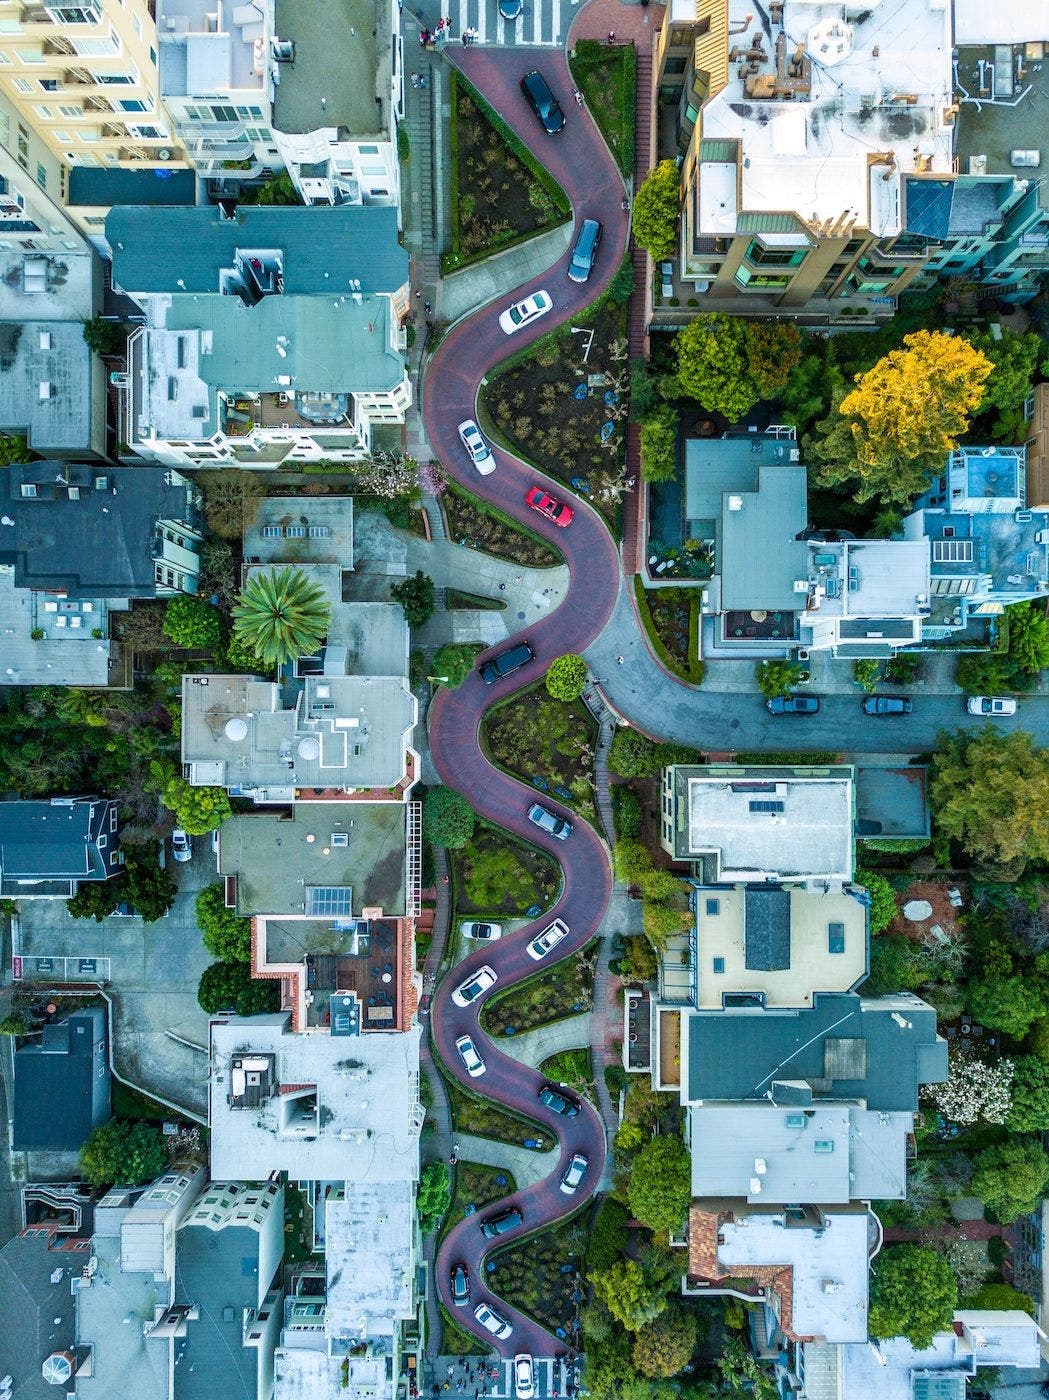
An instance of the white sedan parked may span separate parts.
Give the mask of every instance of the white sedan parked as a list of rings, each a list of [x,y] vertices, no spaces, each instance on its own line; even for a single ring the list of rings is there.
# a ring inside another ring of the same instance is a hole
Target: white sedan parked
[[[509,335],[527,326],[551,310],[553,301],[546,291],[540,290],[507,308],[499,317],[499,323],[502,330]]]
[[[486,476],[495,470],[496,464],[486,440],[473,420],[466,420],[459,424],[458,431],[461,440],[479,474]]]
[[[967,705],[968,714],[989,717],[1015,715],[1017,711],[1017,702],[1015,698],[1007,697],[994,697],[977,696],[968,698]]]

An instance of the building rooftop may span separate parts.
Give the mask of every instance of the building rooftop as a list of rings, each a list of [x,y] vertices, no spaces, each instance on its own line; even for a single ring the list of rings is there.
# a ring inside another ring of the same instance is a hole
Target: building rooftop
[[[217,1176],[251,1180],[284,1170],[295,1181],[414,1182],[417,1177],[422,1110],[418,1098],[419,1026],[401,1034],[354,1038],[349,1056],[347,1038],[322,1033],[298,1034],[289,1032],[286,1014],[211,1025],[212,1068],[210,1086],[211,1170]],[[252,1108],[232,1101],[234,1059],[272,1057],[275,1093]]]
[[[104,371],[101,360],[94,356],[84,341],[80,320],[35,320],[27,307],[24,320],[0,319],[0,431],[25,434],[34,452],[70,456],[82,453],[90,455],[104,451],[105,431]]]
[[[17,799],[0,801],[0,871],[6,881],[105,879],[111,873],[98,839],[102,822],[107,840],[116,829],[116,804],[107,799],[79,797],[32,800]]]
[[[81,322],[93,316],[101,291],[101,279],[97,255],[89,251],[33,252],[16,245],[0,249],[0,322],[50,323],[55,322],[73,323],[78,336],[83,341]]]
[[[1049,550],[1044,539],[1047,518],[1045,512],[1018,512],[1020,520],[1012,513],[954,513],[948,510],[926,509],[915,512],[904,521],[904,528],[910,533],[922,530],[931,542],[931,572],[933,596],[953,595],[954,601],[960,603],[967,592],[983,591],[982,583],[963,591],[956,587],[948,588],[941,580],[963,578],[989,581],[990,591],[1004,594],[1033,593],[1044,590],[1049,579]]]
[[[66,1351],[73,1346],[75,1326],[73,1280],[79,1278],[89,1257],[81,1241],[58,1238],[45,1232],[13,1236],[0,1250],[0,1372],[13,1378],[12,1396],[20,1400],[55,1400],[56,1388],[42,1374],[42,1365],[52,1353]]]
[[[91,638],[93,628],[47,632],[43,599],[31,589],[15,587],[13,571],[0,567],[0,634],[3,638],[3,664],[0,668],[0,680],[7,684],[30,685],[48,684],[92,687],[109,685],[111,676],[111,646],[108,640]],[[99,630],[107,631],[106,606],[103,600],[94,600],[92,611],[97,613]],[[38,626],[45,631],[45,639],[35,640],[31,634]]]
[[[274,1360],[274,1378],[275,1382],[273,1400],[343,1400],[347,1388],[343,1384],[342,1377],[345,1358],[308,1347],[297,1345],[277,1348]]]
[[[196,175],[193,169],[146,168],[142,169],[96,168],[77,165],[69,170],[69,206],[77,207],[111,208],[118,205],[162,206],[169,209],[181,205],[193,205],[196,197]]]
[[[170,1347],[166,1341],[145,1337],[142,1324],[152,1321],[158,1309],[168,1306],[170,1283],[156,1280],[153,1273],[122,1268],[121,1235],[95,1235],[91,1241],[91,1254],[97,1266],[88,1288],[81,1287],[76,1294],[76,1340],[78,1345],[93,1347],[91,1375],[77,1377],[76,1390],[78,1400],[111,1400],[115,1394],[133,1395],[136,1400],[169,1400]]]
[[[817,991],[850,991],[867,971],[867,910],[861,899],[852,893],[830,893],[775,887],[748,888],[719,886],[715,889],[696,891],[698,1006],[707,1009],[721,1008],[724,996],[742,993],[763,996],[765,1006],[810,1007]]]
[[[683,1034],[687,1075],[682,1087],[682,1102],[761,1100],[775,1088],[776,1102],[787,1112],[814,1107],[822,1101],[858,1100],[874,1111],[915,1112],[919,1086],[946,1078],[947,1043],[937,1035],[934,1009],[910,994],[868,1001],[853,993],[817,994],[811,1009],[766,1011],[758,1009],[689,1012]]]
[[[679,766],[672,770],[676,804],[677,858],[695,860],[710,854],[716,861],[715,883],[781,880],[851,879],[853,864],[853,776],[851,768],[829,768],[806,775],[797,769],[720,768]]]
[[[930,593],[930,555],[928,541],[922,540],[851,541],[830,543],[814,542],[808,546],[808,571],[817,582],[817,606],[808,608],[811,618],[870,619],[880,623],[888,619],[912,617],[928,604]],[[843,625],[841,635],[847,635]],[[865,629],[863,635],[873,635]]]
[[[1049,96],[1049,67],[1043,62],[1025,61],[1023,49],[1003,52],[998,46],[1045,39],[1045,16],[1040,0],[1012,0],[1008,6],[987,8],[977,0],[956,0],[957,94],[962,100],[957,121],[957,154],[962,172],[983,168],[992,173],[1034,178],[1042,184],[1041,199],[1045,206],[1044,178],[1049,158],[1049,130],[1043,116]],[[1015,150],[1037,150],[1041,156],[1039,168],[1013,168],[1010,154]],[[1011,37],[1013,28],[1033,29],[1022,42]],[[977,38],[980,29],[993,31],[994,38]],[[979,100],[986,95],[993,94],[995,101]]]
[[[907,1135],[914,1130],[912,1112],[873,1112],[850,1104],[831,1104],[800,1111],[767,1102],[731,1104],[711,1103],[689,1107],[693,1196],[704,1198],[745,1198],[753,1204],[840,1204],[858,1200],[903,1199],[906,1195],[906,1163]]]
[[[261,564],[337,565],[341,573],[325,575],[325,587],[334,611],[338,611],[344,590],[345,572],[354,569],[354,504],[351,496],[322,497],[264,497],[255,518],[243,533],[245,558]],[[372,674],[392,674],[388,667],[374,667]],[[371,624],[388,633],[391,627],[379,628],[377,614]],[[403,635],[398,640],[398,656],[405,646]],[[304,535],[296,526],[306,526]]]
[[[365,136],[391,137],[390,99],[392,76],[392,51],[388,12],[374,0],[332,0],[322,8],[306,0],[274,0],[274,38],[294,43],[294,61],[279,64],[273,106],[275,128],[282,133],[302,134],[330,128],[339,129],[341,139],[350,140]],[[358,81],[346,82],[348,72],[359,76]]]
[[[951,103],[950,9],[929,0],[881,0],[843,22],[840,7],[785,0],[782,30],[744,0],[730,0],[730,32],[738,57],[747,51],[755,35],[761,35],[763,54],[753,75],[746,61],[729,63],[727,86],[703,110],[703,132],[705,140],[741,140],[744,158],[740,170],[742,210],[793,211],[814,225],[846,215],[880,233],[899,230],[899,187],[880,178],[892,166],[906,173],[920,167],[951,172],[952,131],[943,118]],[[789,234],[796,246],[804,246],[803,234]],[[767,97],[777,87],[785,97]]]
[[[233,19],[218,30],[214,11],[208,12],[208,0],[160,0],[155,9],[160,58],[159,63],[162,96],[208,97],[218,94],[262,92],[265,86],[268,47],[267,20],[271,8],[262,4],[231,7],[228,11],[219,10],[217,19],[220,24],[236,9]],[[256,43],[260,39],[264,46],[260,55]]]
[[[288,816],[263,812],[229,818],[220,832],[219,873],[237,877],[237,911],[244,915],[305,915],[309,917],[357,917],[364,908],[380,908],[387,917],[405,914],[405,877],[406,806],[398,802],[358,803],[326,802],[295,802]],[[347,890],[345,902],[351,908],[323,909],[323,897],[317,891]]]
[[[0,566],[13,566],[15,586],[65,593],[69,599],[150,598],[156,596],[154,545],[159,522],[183,523],[198,531],[203,527],[199,488],[176,471],[145,465],[130,467],[49,461],[0,468],[0,510],[9,526],[0,532]],[[97,620],[87,617],[87,627],[71,629],[93,631]],[[44,629],[52,636],[57,630],[53,625]]]
[[[397,209],[378,206],[239,206],[231,219],[216,204],[158,211],[136,206],[113,208],[106,221],[106,235],[114,251],[114,280],[130,294],[166,293],[190,295],[219,293],[221,272],[233,268],[238,251],[279,251],[284,297],[311,295],[334,297],[358,291],[366,296],[395,293],[408,281],[408,252],[399,244]],[[329,8],[321,21],[328,29],[328,43],[338,49],[340,41],[337,24]],[[353,89],[359,85],[346,82],[344,73],[338,90]]]
[[[714,539],[716,530],[720,521],[725,495],[738,492],[754,493],[758,490],[760,469],[764,466],[783,465],[793,462],[798,449],[795,440],[761,434],[744,433],[720,438],[688,438],[685,442],[685,512],[691,535]]]
[[[14,1062],[15,1079],[12,1142],[16,1150],[80,1150],[94,1128],[111,1118],[107,1025],[102,1007],[89,1007],[45,1026],[41,1035],[18,1047]]]
[[[806,544],[797,537],[805,530],[808,516],[806,472],[799,465],[761,465],[757,493],[726,493],[722,500],[720,537],[716,549],[716,566],[721,575],[721,601],[723,609],[793,609],[800,600],[793,583],[806,577]]]
[[[326,1330],[332,1350],[344,1353],[365,1338],[390,1340],[390,1352],[397,1322],[413,1317],[414,1274],[414,1187],[411,1180],[399,1177],[386,1181],[347,1180],[342,1200],[329,1196],[325,1206],[325,1248],[327,1263]]]

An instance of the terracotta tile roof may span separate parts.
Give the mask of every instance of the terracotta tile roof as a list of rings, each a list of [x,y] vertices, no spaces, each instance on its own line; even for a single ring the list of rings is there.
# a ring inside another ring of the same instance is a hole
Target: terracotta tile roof
[[[721,1267],[718,1257],[719,1232],[721,1224],[734,1218],[731,1211],[719,1212],[707,1209],[694,1202],[690,1209],[688,1234],[689,1278],[716,1283],[729,1276]],[[792,1330],[793,1298],[793,1270],[791,1266],[769,1264],[748,1267],[745,1274],[760,1287],[777,1296],[780,1326],[789,1339],[797,1341],[811,1340],[811,1338],[796,1336]]]

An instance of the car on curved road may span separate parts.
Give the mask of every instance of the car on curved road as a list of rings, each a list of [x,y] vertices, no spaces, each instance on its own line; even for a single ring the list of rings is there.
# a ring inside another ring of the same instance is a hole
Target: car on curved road
[[[475,422],[468,419],[459,424],[458,429],[459,437],[479,474],[483,476],[489,475],[495,470],[496,464],[488,444]]]
[[[457,1006],[466,1007],[491,988],[497,982],[497,976],[494,970],[488,965],[484,965],[456,988],[452,993],[452,1000]]]
[[[489,1238],[493,1238],[509,1232],[522,1224],[523,1218],[521,1211],[515,1208],[511,1208],[497,1215],[492,1216],[485,1220],[481,1225],[482,1234]]]
[[[569,928],[561,919],[555,919],[532,940],[526,946],[526,951],[533,960],[539,961],[544,957],[561,941],[569,934]]]
[[[1015,715],[1017,711],[1017,702],[1015,698],[1009,697],[997,697],[975,696],[969,698],[967,702],[967,710],[970,715],[989,717]]]
[[[452,1267],[450,1274],[450,1294],[453,1305],[457,1307],[464,1306],[470,1301],[470,1284],[468,1270],[464,1264],[458,1263]]]
[[[561,1178],[559,1184],[560,1191],[567,1195],[575,1194],[589,1166],[589,1160],[584,1154],[576,1153],[572,1158]]]
[[[475,1318],[486,1330],[499,1339],[505,1339],[512,1334],[513,1328],[510,1322],[486,1303],[481,1302],[474,1311]]]
[[[870,695],[865,698],[862,703],[863,712],[868,715],[877,716],[900,716],[909,714],[913,711],[911,698],[886,695]]]
[[[534,1362],[531,1354],[516,1354],[513,1360],[513,1372],[515,1400],[534,1400],[536,1391]]]
[[[521,642],[491,657],[480,666],[479,673],[485,684],[492,684],[534,660],[535,654],[533,648],[526,642]]]
[[[528,490],[525,496],[526,503],[533,509],[542,514],[560,527],[567,527],[572,521],[574,517],[574,512],[572,508],[551,496],[536,484]]]
[[[565,819],[558,817],[540,804],[534,803],[529,808],[527,814],[528,818],[531,822],[557,839],[566,840],[573,830],[572,824]]]
[[[461,924],[460,929],[463,936],[476,941],[487,942],[494,942],[502,937],[502,924],[488,922],[468,921]]]
[[[521,78],[520,84],[523,94],[546,132],[551,135],[560,133],[565,125],[565,116],[557,100],[544,77],[538,70],[531,70]]]
[[[571,1118],[577,1116],[580,1112],[580,1106],[577,1101],[561,1093],[550,1085],[545,1085],[539,1090],[538,1097],[539,1101],[546,1107],[562,1116]]]
[[[502,330],[509,335],[527,326],[551,310],[553,301],[547,291],[539,290],[518,302],[514,303],[500,314],[499,323]]]
[[[486,1072],[486,1065],[476,1048],[472,1039],[469,1035],[464,1035],[455,1040],[455,1047],[470,1077],[478,1077]]]
[[[801,693],[791,695],[770,697],[766,702],[766,707],[772,715],[796,714],[816,714],[820,708],[819,698],[813,695]]]

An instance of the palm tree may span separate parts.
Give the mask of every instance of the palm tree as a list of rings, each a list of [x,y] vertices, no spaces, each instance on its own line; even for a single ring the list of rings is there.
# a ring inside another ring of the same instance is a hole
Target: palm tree
[[[260,571],[252,575],[233,608],[233,629],[236,640],[266,663],[276,666],[315,651],[327,633],[331,610],[322,588],[309,580],[303,569],[287,567],[279,570]]]

